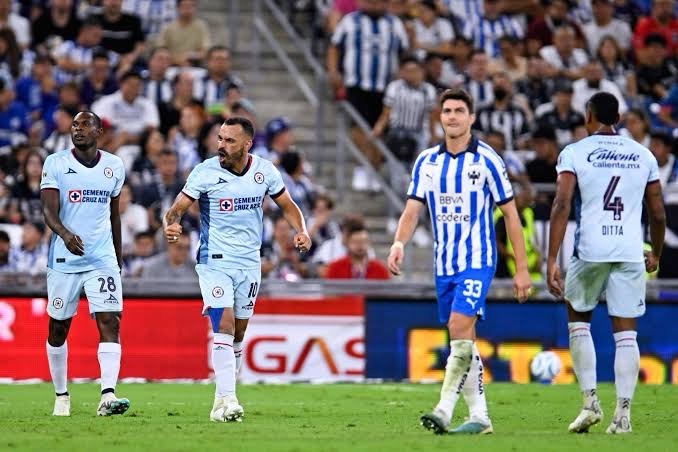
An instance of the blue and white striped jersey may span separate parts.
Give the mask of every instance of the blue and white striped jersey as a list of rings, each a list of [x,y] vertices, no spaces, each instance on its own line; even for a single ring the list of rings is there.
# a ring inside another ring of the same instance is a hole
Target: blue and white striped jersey
[[[489,19],[481,16],[477,21],[467,21],[462,32],[467,39],[472,40],[474,44],[474,48],[481,49],[490,57],[495,57],[499,56],[499,49],[498,40],[504,36],[510,36],[519,39],[524,38],[525,34],[523,29],[519,22],[514,18],[506,15],[501,15],[494,19]]]
[[[589,262],[643,262],[643,231],[641,221],[644,194],[647,183],[659,183],[658,164],[652,153],[646,148],[632,139],[618,135],[595,134],[569,145],[559,155],[557,173],[570,172],[576,175],[577,183],[574,196],[576,226],[574,256]]]
[[[339,47],[342,55],[341,66],[345,86],[359,88],[366,91],[383,92],[397,69],[399,54],[409,47],[407,34],[400,19],[389,14],[374,18],[357,11],[348,14],[340,21],[331,39],[332,44]]]
[[[494,205],[508,202],[514,197],[503,160],[490,146],[473,136],[467,150],[455,156],[447,152],[444,143],[422,152],[415,163],[407,196],[427,204],[431,219],[434,238],[434,265],[437,276],[451,276],[468,269],[480,269],[496,266],[496,245],[492,213]]]
[[[263,202],[266,195],[276,198],[284,193],[285,187],[279,170],[269,161],[254,155],[250,155],[249,161],[242,173],[237,174],[221,167],[217,156],[208,159],[197,165],[190,174],[182,191],[186,195],[199,202],[200,214],[200,243],[197,259],[197,264],[207,264],[214,267],[244,269],[259,268],[263,226]]]

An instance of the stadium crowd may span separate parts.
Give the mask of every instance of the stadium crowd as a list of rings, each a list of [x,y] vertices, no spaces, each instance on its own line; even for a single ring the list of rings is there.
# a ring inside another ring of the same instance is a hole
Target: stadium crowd
[[[678,165],[675,148],[678,125],[678,63],[678,22],[674,0],[303,0],[291,2],[294,8],[307,8],[314,13],[310,27],[327,40],[327,70],[336,98],[350,101],[407,168],[420,150],[438,141],[436,95],[447,87],[464,86],[476,99],[478,133],[502,155],[519,192],[519,204],[530,242],[529,222],[534,220],[533,206],[548,206],[549,191],[535,191],[533,184],[553,184],[559,150],[584,135],[583,103],[594,93],[602,90],[614,93],[624,112],[621,132],[650,148],[658,160],[667,203],[678,203]],[[191,237],[167,248],[161,238],[161,217],[183,186],[187,174],[199,162],[214,155],[217,131],[227,115],[245,115],[257,125],[255,104],[247,97],[247,85],[232,72],[229,48],[213,43],[207,24],[197,16],[198,0],[0,0],[0,271],[44,272],[49,233],[42,220],[39,186],[45,156],[70,147],[70,123],[77,110],[90,109],[102,117],[105,133],[99,146],[122,157],[128,175],[121,197],[125,275],[154,277],[192,272],[199,226],[197,202],[182,220]],[[291,249],[290,228],[271,205],[267,205],[262,263],[263,276],[291,280],[309,277],[388,278],[385,268],[374,257],[363,217],[352,213],[337,222],[332,198],[312,180],[304,154],[296,148],[294,128],[289,119],[278,117],[259,125],[252,153],[276,162],[292,196],[305,214],[315,247],[304,257]],[[353,138],[377,168],[382,160],[365,136],[354,129]],[[356,168],[353,182],[356,190],[372,188],[363,168]],[[500,245],[501,254],[510,257],[510,251]]]

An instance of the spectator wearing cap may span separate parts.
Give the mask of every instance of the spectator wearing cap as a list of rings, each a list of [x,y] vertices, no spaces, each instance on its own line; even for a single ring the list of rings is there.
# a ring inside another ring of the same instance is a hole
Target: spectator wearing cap
[[[11,247],[10,252],[9,261],[14,271],[23,273],[36,274],[46,272],[47,266],[47,247],[44,242],[45,226],[42,222],[25,222],[22,227],[21,245]]]
[[[606,36],[610,36],[614,37],[622,50],[626,52],[631,46],[632,33],[629,24],[618,19],[614,18],[614,7],[613,0],[591,0],[593,20],[583,25],[583,31],[586,38],[591,55],[595,55],[597,51],[601,39]]]
[[[291,123],[285,117],[277,117],[270,120],[267,124],[265,130],[265,146],[260,146],[251,151],[256,155],[271,161],[277,165],[281,160],[283,155],[294,148],[295,138]]]
[[[0,24],[2,24],[2,28],[7,27],[13,31],[17,42],[22,50],[27,49],[31,43],[31,30],[29,21],[25,18],[13,12],[12,11],[12,0],[0,0]]]
[[[135,72],[127,72],[120,78],[120,88],[117,92],[103,97],[92,105],[92,111],[102,118],[106,118],[111,124],[115,130],[115,135],[110,151],[115,152],[122,158],[128,171],[139,150],[139,136],[145,130],[159,127],[159,115],[156,105],[148,99],[140,95],[142,81],[140,75]]]
[[[652,132],[650,142],[650,150],[656,159],[659,167],[659,179],[664,193],[665,201],[673,204],[678,203],[678,161],[672,151],[674,141],[671,136],[663,132]]]
[[[564,77],[572,80],[576,80],[582,77],[583,67],[589,60],[588,56],[585,50],[575,47],[575,29],[568,25],[559,26],[554,32],[553,37],[553,44],[540,49],[539,54],[549,66],[548,76],[553,77]]]
[[[41,155],[36,151],[29,151],[26,157],[21,174],[17,181],[12,188],[11,200],[9,211],[9,218],[13,223],[30,222],[43,222],[42,208],[40,198],[40,184],[42,175],[43,159]]]
[[[172,64],[184,66],[199,64],[205,57],[205,53],[211,45],[211,40],[208,26],[204,21],[196,16],[197,8],[197,0],[177,0],[177,18],[163,27],[158,38],[158,45],[167,47],[171,58]]]
[[[54,113],[54,121],[55,125],[54,129],[51,133],[45,140],[41,146],[50,154],[66,149],[71,149],[73,145],[70,133],[73,119],[78,112],[78,110],[67,106],[59,106]]]
[[[346,248],[347,252],[345,256],[333,261],[328,265],[326,274],[323,276],[327,279],[357,279],[386,280],[390,278],[389,273],[386,267],[381,261],[369,257],[370,243],[369,234],[364,224],[362,226],[349,228],[346,235]]]
[[[644,41],[644,61],[636,67],[636,78],[638,86],[638,93],[646,96],[654,101],[660,101],[665,98],[672,84],[675,83],[678,72],[674,58],[669,58],[667,51],[667,41],[663,34],[648,34]]]
[[[127,72],[132,68],[135,61],[140,57],[144,50],[145,37],[142,30],[141,21],[137,15],[124,12],[122,10],[121,0],[103,0],[101,14],[95,16],[102,25],[103,33],[101,44],[104,48],[115,53],[120,56],[120,64],[118,69],[119,73]]]
[[[451,57],[453,54],[452,42],[455,37],[452,24],[448,19],[438,16],[436,2],[433,0],[422,0],[417,4],[416,9],[417,14],[415,19],[405,24],[410,42],[410,48],[421,61],[430,53],[434,53],[446,57]]]
[[[568,17],[568,11],[573,7],[573,2],[569,0],[541,0],[541,4],[545,8],[545,12],[544,16],[535,18],[528,26],[526,38],[527,38],[527,50],[528,56],[532,56],[537,55],[542,47],[549,46],[553,44],[554,33],[557,28],[566,25],[572,27],[576,37],[578,47],[583,47],[585,43],[585,39],[578,25]]]
[[[604,78],[602,67],[599,61],[592,60],[584,67],[583,78],[576,80],[573,84],[574,94],[572,100],[572,105],[575,110],[584,113],[586,108],[586,102],[595,94],[599,92],[607,92],[614,95],[617,99],[619,103],[619,114],[623,116],[629,108],[624,97],[618,86],[613,82]]]
[[[532,183],[555,183],[557,178],[556,166],[559,153],[556,138],[556,133],[552,126],[543,125],[538,127],[536,131],[533,132],[531,141],[535,154],[535,158],[526,165],[527,174]]]
[[[111,60],[107,51],[102,48],[97,48],[93,54],[86,77],[81,81],[81,101],[88,108],[102,97],[107,95],[112,94],[118,90],[118,83],[112,71]]]
[[[541,105],[536,109],[535,114],[537,123],[541,126],[548,126],[554,128],[557,138],[557,144],[560,149],[572,142],[575,135],[575,128],[584,127],[585,119],[582,113],[573,109],[572,105],[573,91],[572,83],[566,79],[560,79],[555,83],[552,101]]]
[[[11,243],[10,238],[8,234],[5,230],[0,229],[0,272],[10,272],[14,271],[10,262],[10,255]]]
[[[51,0],[49,8],[44,10],[32,24],[33,35],[32,44],[33,48],[40,53],[48,53],[60,43],[66,41],[72,41],[76,39],[81,26],[81,21],[77,16],[73,7],[73,0]]]
[[[493,58],[499,56],[499,47],[498,40],[504,36],[510,36],[519,40],[523,39],[525,35],[525,31],[518,21],[512,17],[502,13],[505,2],[502,0],[484,0],[484,12],[476,21],[472,20],[467,21],[463,29],[462,34],[468,39],[473,40],[475,48],[483,49],[488,56]]]
[[[231,52],[226,46],[216,45],[208,49],[206,56],[206,66],[207,72],[194,86],[194,97],[200,100],[204,107],[209,110],[216,108],[221,112],[229,89],[234,88],[242,92],[244,91],[244,84],[238,77],[231,73]]]
[[[0,147],[5,146],[12,146],[26,140],[30,122],[28,111],[22,103],[14,99],[15,95],[11,87],[7,85],[5,80],[0,77]]]
[[[22,77],[18,79],[15,86],[16,96],[17,100],[24,104],[30,113],[32,121],[43,121],[45,124],[45,133],[49,134],[53,127],[54,122],[52,116],[58,104],[58,98],[53,73],[53,67],[51,59],[45,55],[38,55],[34,61],[30,74]]]
[[[148,58],[148,69],[142,75],[143,84],[142,93],[148,99],[154,102],[158,106],[171,100],[172,96],[172,86],[171,82],[167,77],[167,71],[171,63],[169,50],[165,47],[160,46],[154,48],[151,52]]]
[[[675,58],[678,47],[678,18],[676,18],[674,8],[674,0],[653,0],[650,15],[639,19],[633,33],[633,47],[636,52],[639,61],[644,62],[645,58],[645,49],[648,45],[647,39],[650,35],[659,34],[664,38],[664,43],[668,55]]]

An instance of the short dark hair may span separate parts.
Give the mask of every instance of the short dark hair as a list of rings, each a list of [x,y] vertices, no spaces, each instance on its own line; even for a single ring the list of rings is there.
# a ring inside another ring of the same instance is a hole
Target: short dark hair
[[[87,114],[93,117],[95,121],[98,128],[102,128],[102,121],[100,117],[95,113],[90,110],[82,110],[78,112],[72,117],[74,117],[81,113]],[[66,112],[70,112],[67,110],[68,106],[60,106],[60,110],[61,109]]]
[[[422,63],[420,59],[418,59],[415,55],[411,54],[405,54],[400,60],[400,66],[403,66],[409,63],[414,63],[421,67]]]
[[[296,171],[302,162],[302,157],[300,153],[296,151],[288,151],[283,154],[280,159],[280,165],[286,173],[290,175]]]
[[[666,38],[661,34],[657,33],[651,33],[646,36],[643,41],[643,45],[646,47],[650,45],[657,44],[661,45],[662,47],[666,47],[668,43],[667,42]]]
[[[360,214],[356,213],[347,213],[343,218],[340,225],[341,232],[347,232],[352,229],[360,227],[365,227],[365,221],[364,217]]]
[[[349,237],[354,234],[360,232],[367,231],[367,228],[365,223],[354,223],[349,226],[346,230],[346,236]]]
[[[650,132],[650,138],[653,139],[661,141],[664,145],[670,148],[673,144],[673,139],[668,133],[661,131],[657,130]]]
[[[471,95],[465,90],[461,88],[452,88],[444,91],[440,98],[440,107],[442,107],[445,101],[450,100],[459,100],[464,102],[469,110],[470,115],[474,113],[474,101]]]
[[[157,52],[162,51],[164,50],[169,52],[169,48],[166,46],[155,46],[150,52],[148,56],[148,60],[150,60]]]
[[[586,107],[591,113],[597,121],[605,125],[611,126],[617,123],[619,119],[619,102],[613,94],[606,92],[598,92],[591,97],[586,103]]]
[[[119,83],[121,84],[125,82],[127,80],[131,78],[136,78],[140,80],[142,80],[142,75],[138,72],[133,70],[129,70],[121,75],[120,78]]]
[[[313,208],[315,208],[318,202],[324,201],[329,209],[332,210],[334,207],[334,202],[333,198],[326,193],[321,192],[316,195],[313,200]]]
[[[224,121],[224,124],[229,126],[236,125],[240,125],[245,133],[251,138],[255,137],[254,136],[254,127],[251,121],[245,117],[237,116],[231,116]]]
[[[0,229],[0,241],[5,242],[10,242],[10,238],[8,233],[4,230]]]
[[[105,59],[109,62],[109,55],[107,50],[102,47],[98,46],[93,49],[92,54],[92,60],[97,59]]]
[[[206,59],[210,58],[214,52],[221,51],[225,51],[229,53],[230,55],[230,49],[227,47],[223,45],[214,45],[208,49],[206,55]]]

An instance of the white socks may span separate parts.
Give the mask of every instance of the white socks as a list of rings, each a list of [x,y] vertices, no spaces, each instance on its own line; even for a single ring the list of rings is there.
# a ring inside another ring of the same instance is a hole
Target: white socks
[[[616,345],[615,360],[614,359],[615,382],[617,398],[617,404],[615,412],[615,418],[626,416],[630,419],[630,406],[638,379],[640,358],[638,345],[636,340],[637,336],[636,331],[622,331],[613,334]]]
[[[568,322],[570,352],[574,370],[578,380],[584,399],[584,407],[590,407],[593,401],[597,401],[596,388],[596,356],[593,341],[590,332],[590,323],[584,322]]]
[[[47,341],[46,348],[50,372],[56,394],[62,394],[67,393],[67,358],[68,352],[67,341],[62,346],[58,347],[51,346]]]
[[[436,408],[444,413],[446,417],[446,422],[450,420],[461,391],[468,374],[471,363],[473,352],[473,341],[469,340],[450,340],[450,354],[447,361],[444,380],[442,386],[440,400]]]
[[[235,357],[236,369],[236,377],[239,373],[241,368],[242,363],[242,359],[244,351],[244,345],[242,341],[240,342],[233,342],[233,349]]]
[[[109,389],[115,390],[116,385],[120,368],[121,351],[121,347],[119,343],[107,342],[99,343],[98,352],[98,356],[101,372],[101,387],[102,391]]]
[[[483,382],[483,364],[477,348],[474,342],[472,350],[473,354],[472,359],[468,373],[462,389],[464,398],[469,408],[469,419],[489,423],[489,419]]]
[[[216,388],[215,397],[234,396],[236,383],[236,361],[234,351],[234,339],[233,335],[221,333],[215,333],[213,337],[212,356],[212,363],[216,381]]]

